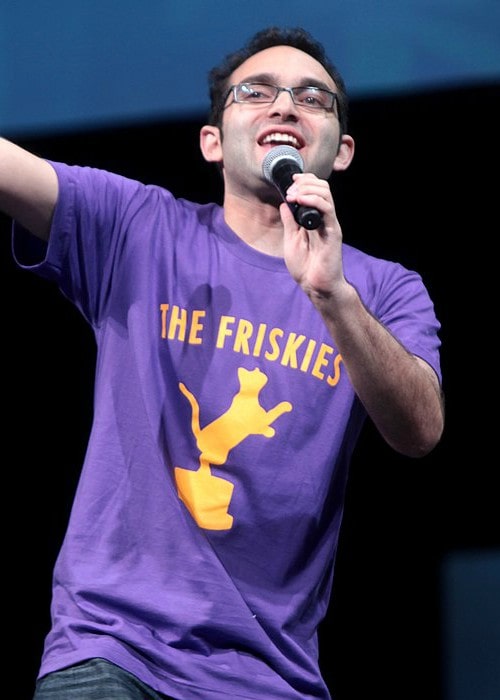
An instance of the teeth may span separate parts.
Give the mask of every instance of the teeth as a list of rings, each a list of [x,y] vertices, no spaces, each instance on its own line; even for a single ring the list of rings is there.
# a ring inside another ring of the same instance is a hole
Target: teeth
[[[294,136],[284,133],[276,132],[270,134],[265,137],[262,143],[264,144],[273,142],[274,143],[284,143],[292,145],[298,148],[299,144],[298,140]]]

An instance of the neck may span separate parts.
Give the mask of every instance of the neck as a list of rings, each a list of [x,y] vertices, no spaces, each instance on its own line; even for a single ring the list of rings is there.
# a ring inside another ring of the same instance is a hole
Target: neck
[[[224,217],[227,224],[246,244],[268,255],[283,257],[283,227],[278,209],[272,205],[259,202],[252,202],[236,198],[226,197],[224,201]]]

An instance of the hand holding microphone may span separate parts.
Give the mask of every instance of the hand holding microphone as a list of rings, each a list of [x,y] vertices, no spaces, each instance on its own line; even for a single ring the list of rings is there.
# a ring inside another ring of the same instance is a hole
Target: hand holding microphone
[[[286,193],[288,189],[293,182],[293,174],[303,172],[303,160],[298,150],[291,146],[284,145],[273,147],[265,156],[262,164],[263,174],[267,181],[274,185],[279,191],[284,201],[286,201]],[[292,212],[297,223],[301,226],[309,230],[318,228],[322,222],[322,214],[315,208],[302,206],[294,202],[287,202]]]

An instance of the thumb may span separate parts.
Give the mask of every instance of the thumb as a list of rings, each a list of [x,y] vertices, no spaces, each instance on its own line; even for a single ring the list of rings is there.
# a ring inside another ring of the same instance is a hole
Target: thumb
[[[292,212],[289,206],[286,202],[282,202],[279,208],[281,219],[285,230],[296,230],[298,227]]]

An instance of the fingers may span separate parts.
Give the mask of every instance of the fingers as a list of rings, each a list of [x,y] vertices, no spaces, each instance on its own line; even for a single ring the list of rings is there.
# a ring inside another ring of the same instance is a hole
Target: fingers
[[[295,202],[301,205],[317,208],[323,215],[328,214],[334,214],[334,209],[333,200],[329,184],[327,181],[319,179],[311,173],[303,173],[294,175],[294,182],[288,189],[286,195],[287,202]]]

